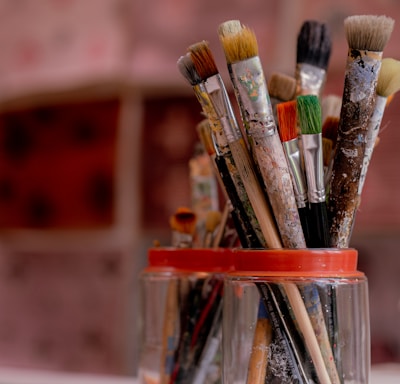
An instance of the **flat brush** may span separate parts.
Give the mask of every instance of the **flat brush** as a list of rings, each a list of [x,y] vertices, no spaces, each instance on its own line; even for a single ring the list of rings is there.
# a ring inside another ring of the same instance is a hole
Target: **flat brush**
[[[267,85],[269,93],[271,99],[275,99],[281,102],[289,101],[295,99],[296,91],[296,80],[294,77],[278,72],[274,72],[269,77]]]
[[[215,155],[215,163],[224,187],[222,188],[226,193],[232,204],[232,218],[235,224],[241,242],[243,247],[262,247],[266,245],[263,233],[243,182],[238,168],[236,164],[219,116],[211,101],[210,97],[200,76],[195,67],[190,52],[185,55],[180,57],[177,63],[178,68],[181,73],[191,85],[204,113],[207,117],[208,122],[211,130],[211,140],[213,144]],[[235,118],[232,111],[228,113],[232,113],[232,119]],[[208,145],[209,140],[203,142]],[[230,109],[229,103],[226,108]],[[211,151],[210,146],[207,150]],[[201,61],[198,65],[202,65]]]
[[[256,172],[256,168],[247,147],[239,126],[234,115],[224,84],[216,66],[212,53],[206,41],[191,45],[189,48],[194,65],[198,73],[202,79],[202,85],[212,105],[218,116],[235,164],[248,197],[264,237],[266,246],[272,248],[277,248],[281,247],[281,241],[271,209],[266,198],[262,187],[259,182],[259,178]]]
[[[233,33],[225,29],[223,23],[219,29],[220,40],[224,50],[232,83],[235,90],[235,95],[239,105],[243,123],[251,150],[251,154],[260,171],[284,247],[291,248],[304,248],[306,244],[294,195],[291,177],[274,118],[264,75],[260,59],[258,55],[258,45],[254,32],[245,26],[241,27],[239,31]]]
[[[297,81],[297,95],[312,94],[321,97],[326,80],[326,73],[330,57],[332,44],[330,34],[325,23],[323,23],[313,20],[307,20],[302,25],[297,40],[297,51],[295,77]]]
[[[296,91],[296,80],[294,77],[278,72],[274,72],[269,77],[267,86],[274,115],[275,121],[279,127],[279,122],[277,114],[277,104],[288,101],[295,99]]]
[[[390,58],[382,59],[381,69],[377,80],[376,99],[374,110],[368,125],[367,140],[366,144],[363,164],[358,191],[358,195],[361,196],[362,191],[372,154],[375,146],[386,107],[388,104],[388,98],[392,96],[400,90],[400,61]]]
[[[349,246],[356,213],[359,203],[359,197],[358,192],[363,164],[369,121],[374,109],[376,94],[377,81],[381,66],[383,51],[392,33],[394,25],[394,20],[386,16],[363,15],[347,17],[344,21],[345,31],[348,46],[348,51],[341,111],[338,132],[338,141],[333,165],[328,207],[330,224],[331,247],[344,248]]]
[[[334,94],[329,94],[324,96],[320,99],[322,112],[322,121],[324,125],[326,121],[329,117],[335,117],[339,118],[340,116],[341,107],[342,103],[342,97],[338,95]]]
[[[308,198],[310,205],[310,248],[330,247],[329,234],[329,228],[327,212],[324,178],[322,143],[321,109],[318,97],[314,95],[302,95],[297,97],[297,107],[298,119],[302,137],[302,146],[308,190]]]
[[[296,100],[283,102],[277,105],[277,113],[279,133],[287,160],[292,178],[294,193],[303,231],[306,241],[307,246],[309,246],[310,237],[309,228],[309,213],[307,187],[303,166],[303,160],[298,141],[297,128],[297,109]]]

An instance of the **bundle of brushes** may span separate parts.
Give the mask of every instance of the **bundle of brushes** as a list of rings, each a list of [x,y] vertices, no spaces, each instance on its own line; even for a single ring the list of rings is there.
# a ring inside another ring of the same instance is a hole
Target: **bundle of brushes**
[[[226,21],[219,26],[218,33],[240,115],[236,116],[208,42],[201,41],[188,47],[188,52],[178,60],[179,70],[192,87],[211,131],[211,141],[214,145],[213,160],[237,219],[235,225],[243,248],[348,248],[361,193],[385,106],[400,86],[398,61],[391,59],[382,59],[384,49],[392,33],[394,20],[385,16],[348,16],[343,22],[349,49],[345,72],[343,97],[332,95],[324,99],[323,94],[331,50],[330,34],[325,24],[313,20],[304,22],[297,38],[296,64],[293,76],[281,76],[281,90],[278,76],[267,82],[258,52],[257,40],[254,32],[238,20]],[[313,286],[305,287],[283,282],[276,287],[259,286],[260,298],[260,321],[265,311],[283,313],[289,305],[294,322],[291,338],[301,334],[296,343],[285,346],[292,361],[292,379],[300,382],[343,383],[335,336],[335,297]],[[256,379],[250,366],[248,383],[264,383],[269,372]],[[306,362],[306,358],[313,363],[311,368]],[[330,310],[322,312],[322,304]]]
[[[165,248],[166,252],[173,252],[172,264],[168,264],[169,260],[168,255],[161,263],[168,269],[162,275],[161,279],[166,285],[162,322],[162,341],[157,382],[164,384],[206,384],[220,383],[220,346],[222,327],[222,313],[223,277],[224,271],[230,268],[230,260],[227,256],[230,248],[220,246],[216,241],[221,241],[224,235],[219,235],[221,223],[224,228],[230,211],[229,207],[224,213],[217,210],[209,210],[206,214],[204,235],[200,246],[195,246],[192,240],[196,237],[197,217],[192,208],[184,206],[178,207],[170,218],[171,240],[171,247]]]

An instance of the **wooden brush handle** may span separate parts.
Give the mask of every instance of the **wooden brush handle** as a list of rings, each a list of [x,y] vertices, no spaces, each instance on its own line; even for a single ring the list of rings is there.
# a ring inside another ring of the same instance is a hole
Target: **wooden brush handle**
[[[257,137],[252,140],[252,154],[259,169],[264,182],[264,186],[270,202],[284,247],[289,248],[305,248],[306,244],[303,231],[294,194],[292,181],[285,154],[278,134],[276,132],[274,135]]]
[[[298,288],[294,283],[282,283],[282,285],[290,303],[298,325],[304,337],[306,345],[308,349],[314,365],[320,384],[330,384],[334,383],[330,378],[328,371],[325,365],[324,359],[315,333],[310,319]]]
[[[338,131],[338,141],[337,141],[330,185],[328,211],[330,223],[331,247],[345,248],[349,246],[351,236],[356,213],[360,202],[358,191],[362,171],[369,120],[374,110],[377,80],[380,68],[382,53],[366,51],[349,50],[345,76],[345,80],[342,105]],[[356,94],[358,98],[354,100]]]
[[[258,221],[266,242],[267,248],[282,248],[282,244],[275,220],[263,190],[259,182],[256,172],[254,164],[246,147],[243,138],[229,143],[233,157],[239,173],[241,177],[249,199]]]

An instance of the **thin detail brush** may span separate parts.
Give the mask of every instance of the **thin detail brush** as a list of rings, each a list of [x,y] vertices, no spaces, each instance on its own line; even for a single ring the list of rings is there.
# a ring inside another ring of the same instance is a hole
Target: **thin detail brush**
[[[309,246],[310,239],[309,226],[309,211],[307,189],[307,185],[304,173],[302,155],[299,147],[297,131],[297,109],[296,100],[283,102],[277,105],[277,113],[279,133],[287,160],[292,178],[294,192],[297,206],[307,246]]]
[[[331,247],[344,248],[349,246],[359,200],[358,190],[362,171],[369,121],[374,109],[376,94],[377,81],[381,66],[383,51],[392,33],[394,25],[394,20],[385,16],[362,15],[347,17],[344,22],[346,37],[348,44],[348,52],[341,111],[338,132],[338,139],[333,166],[330,187],[328,210],[330,222]]]
[[[361,196],[368,168],[377,139],[380,129],[381,124],[386,107],[388,104],[388,98],[398,92],[400,88],[400,61],[390,58],[382,59],[381,69],[378,78],[376,92],[376,100],[374,110],[368,125],[368,130],[366,138],[366,144],[363,165],[360,178],[360,182],[358,190],[358,195]]]
[[[213,243],[214,238],[219,225],[220,225],[222,217],[222,213],[220,211],[216,210],[211,210],[206,213],[205,227],[205,233],[203,243],[203,247],[206,248],[211,247]]]
[[[337,141],[339,120],[339,116],[328,116],[325,121],[322,127],[323,152],[324,162],[324,182],[326,195],[328,196],[329,192],[329,185],[332,173],[333,164]]]
[[[194,65],[203,82],[201,84],[219,118],[236,166],[261,229],[264,237],[266,246],[272,248],[278,248],[282,246],[281,241],[272,212],[259,181],[254,163],[248,150],[233,112],[226,89],[217,68],[211,51],[207,42],[204,41],[199,43],[191,45],[189,48]]]
[[[326,80],[326,73],[330,57],[332,44],[330,34],[325,23],[323,23],[313,20],[308,20],[303,23],[299,32],[297,40],[297,51],[295,77],[297,81],[297,95],[312,94],[321,97],[323,90]]]
[[[225,204],[218,230],[214,235],[213,239],[212,246],[220,246],[223,242],[225,233],[230,235],[235,231],[243,246],[248,241],[246,236],[248,232],[249,223],[247,215],[243,208],[230,174],[224,159],[217,155],[214,143],[213,134],[211,130],[209,119],[207,117],[197,124],[196,129],[199,137],[206,151],[209,155],[214,168],[214,172],[225,199]],[[253,230],[251,233],[255,239],[256,235]],[[236,243],[234,239],[231,240]]]
[[[260,171],[264,184],[275,218],[284,247],[291,248],[304,248],[306,244],[294,195],[290,172],[278,133],[273,114],[266,83],[260,59],[258,55],[258,45],[254,32],[248,28],[244,26],[236,33],[227,32],[224,28],[220,26],[220,36],[236,98],[239,104],[242,120],[251,149],[252,156]]]

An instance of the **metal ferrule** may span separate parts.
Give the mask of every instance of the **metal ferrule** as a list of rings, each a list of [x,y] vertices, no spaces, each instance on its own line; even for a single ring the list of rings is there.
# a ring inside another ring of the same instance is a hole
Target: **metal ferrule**
[[[311,203],[317,203],[324,202],[326,197],[325,195],[322,148],[322,133],[318,134],[302,134],[302,140],[303,152],[305,169],[307,181],[308,193],[308,198]]]
[[[216,110],[213,105],[207,92],[206,87],[204,83],[199,84],[194,86],[193,87],[194,92],[202,108],[204,113],[209,121],[212,133],[212,137],[215,150],[217,155],[222,155],[229,150],[229,145],[225,136],[221,122]]]
[[[214,146],[216,154],[216,155],[220,156],[224,156],[230,153],[231,153],[231,151],[224,130],[223,131],[222,126],[221,124],[221,128],[222,129],[217,132],[212,132],[212,136],[211,136]]]
[[[236,120],[230,101],[221,77],[219,74],[209,77],[204,84],[205,88],[212,104],[218,116],[227,139],[228,143],[235,141],[242,138],[242,134],[239,126]]]
[[[299,148],[297,139],[293,139],[282,143],[288,163],[290,172],[292,177],[294,193],[296,202],[298,208],[302,208],[306,207],[308,199],[307,192],[307,186],[302,167],[302,160]]]
[[[245,60],[235,63],[229,65],[229,70],[232,82],[235,88],[244,124],[247,134],[255,139],[275,134],[277,131],[270,99],[268,92],[263,70],[259,57],[256,56]]]
[[[296,66],[296,72],[295,76],[297,81],[297,94],[302,95],[310,95],[320,96],[326,80],[326,70],[306,63],[298,63]]]

